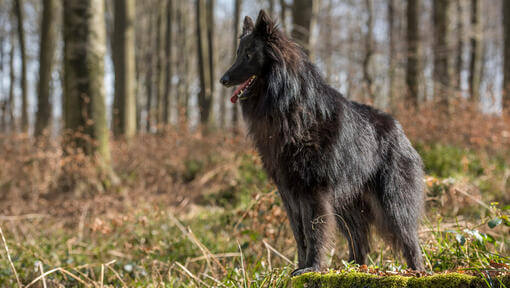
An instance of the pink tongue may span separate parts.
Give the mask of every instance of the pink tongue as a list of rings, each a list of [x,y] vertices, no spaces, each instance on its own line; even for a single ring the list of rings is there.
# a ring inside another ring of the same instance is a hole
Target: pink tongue
[[[238,98],[238,93],[243,89],[249,84],[250,79],[247,80],[237,87],[233,94],[233,95],[230,100],[231,102],[235,104],[237,101],[239,97]]]

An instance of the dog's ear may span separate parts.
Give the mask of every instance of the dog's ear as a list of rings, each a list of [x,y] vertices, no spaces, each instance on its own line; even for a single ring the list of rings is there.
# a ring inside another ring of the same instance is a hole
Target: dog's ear
[[[241,37],[242,37],[252,32],[254,28],[254,24],[252,19],[248,16],[247,15],[244,19],[242,32]]]
[[[274,22],[271,18],[264,10],[260,10],[259,14],[257,18],[254,30],[256,34],[264,37],[269,36],[274,32],[275,26]]]

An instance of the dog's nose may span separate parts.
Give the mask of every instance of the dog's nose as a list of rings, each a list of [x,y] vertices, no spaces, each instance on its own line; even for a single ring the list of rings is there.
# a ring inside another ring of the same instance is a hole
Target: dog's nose
[[[227,75],[225,75],[220,79],[220,83],[224,85],[227,85],[230,80],[230,77]]]

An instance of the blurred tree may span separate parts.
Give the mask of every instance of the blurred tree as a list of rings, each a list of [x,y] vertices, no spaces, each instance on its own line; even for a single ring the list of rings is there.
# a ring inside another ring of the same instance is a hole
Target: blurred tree
[[[63,91],[63,107],[65,128],[72,132],[66,140],[65,145],[80,148],[87,154],[93,154],[97,153],[100,157],[102,164],[109,165],[110,157],[108,130],[106,120],[104,74],[104,59],[106,48],[106,32],[104,14],[105,5],[104,0],[65,0],[63,4],[63,12],[64,66]]]
[[[372,0],[365,0],[365,8],[367,13],[366,28],[367,28],[365,36],[365,54],[363,60],[363,77],[365,84],[369,97],[373,101],[375,101],[373,77],[372,77],[370,69],[374,52],[373,27],[373,17],[374,19],[373,10],[373,4]]]
[[[270,16],[274,18],[275,20],[274,16],[275,18],[275,0],[268,0],[269,7],[268,11],[269,9]]]
[[[188,115],[189,93],[189,83],[191,64],[191,60],[195,53],[190,53],[191,49],[191,42],[189,38],[189,32],[191,24],[189,14],[189,2],[185,1],[177,1],[178,8],[177,9],[177,21],[178,25],[177,42],[178,47],[177,52],[179,61],[178,62],[179,75],[178,88],[177,88],[179,100],[179,116],[185,118],[179,120],[181,121],[186,120]]]
[[[9,82],[10,83],[9,90],[9,95],[7,105],[7,111],[8,109],[10,128],[11,132],[16,131],[16,121],[14,115],[14,87],[16,80],[14,68],[15,47],[14,32],[12,28],[11,30],[10,36],[11,42],[9,56],[9,69],[10,73]]]
[[[206,0],[196,0],[196,14],[197,36],[198,67],[200,82],[200,90],[198,100],[199,100],[200,114],[200,120],[203,125],[208,127],[210,118],[212,103],[212,98],[213,96],[211,87],[215,84],[212,83],[211,66],[212,60],[210,60],[209,48],[208,33],[207,27],[208,23]]]
[[[56,20],[57,18],[55,14],[56,6],[56,0],[43,0],[43,9],[41,27],[39,66],[38,98],[36,120],[34,133],[37,137],[42,134],[44,130],[48,128],[51,119],[50,92],[50,85],[52,76],[54,52],[56,43]]]
[[[123,135],[127,138],[133,137],[136,132],[136,105],[135,56],[135,30],[134,26],[135,8],[135,0],[114,0],[114,13],[113,54],[115,74],[115,82],[114,107],[112,115],[113,132],[115,136]]]
[[[157,15],[156,22],[156,43],[155,47],[156,51],[156,76],[155,81],[156,103],[156,115],[155,119],[159,130],[160,125],[164,123],[163,119],[164,113],[164,104],[165,74],[165,51],[164,47],[165,27],[164,27],[166,22],[164,20],[165,16],[164,9],[164,2],[156,1],[155,7]]]
[[[444,107],[448,106],[452,79],[454,70],[453,63],[453,59],[451,56],[451,43],[452,39],[451,34],[451,5],[452,1],[448,0],[433,0],[434,41],[433,53],[434,57],[434,67],[433,76],[435,97],[439,97],[439,101],[442,105]]]
[[[460,0],[456,0],[455,4],[457,9],[456,10],[456,36],[457,40],[456,47],[455,72],[455,87],[457,91],[461,91],[461,76],[463,68],[464,38],[464,31],[463,2],[465,1]]]
[[[420,61],[421,46],[420,39],[419,26],[420,0],[409,0],[407,3],[407,33],[406,37],[407,41],[407,54],[406,77],[406,82],[408,89],[407,100],[416,107],[418,105],[419,89]]]
[[[286,32],[286,20],[287,4],[285,0],[280,0],[280,19],[279,23],[281,24],[281,28],[283,32]]]
[[[312,36],[313,31],[316,24],[316,20],[319,6],[318,0],[294,0],[294,4],[292,6],[292,17],[293,23],[291,35],[294,40],[305,49],[305,52],[309,55],[310,59],[314,60],[314,40]]]
[[[175,104],[174,93],[172,93],[172,86],[173,68],[172,57],[173,31],[173,27],[172,27],[174,15],[173,12],[174,7],[173,0],[167,0],[166,15],[166,24],[165,47],[165,65],[166,69],[165,74],[165,87],[164,96],[163,119],[165,124],[169,124],[171,117],[171,109]]]
[[[469,82],[470,96],[474,103],[480,103],[480,83],[482,78],[483,56],[483,36],[481,6],[481,0],[471,0],[471,11],[470,15],[471,21],[471,31],[470,35],[471,49],[470,70],[469,77]]]
[[[233,29],[234,27],[233,44],[233,57],[232,61],[235,61],[239,35],[240,22],[242,6],[242,0],[235,0],[234,15],[234,22]],[[241,113],[239,105],[235,105],[231,108],[233,109],[232,114],[232,123],[234,130],[234,132],[237,132],[239,127],[239,120],[241,116]]]
[[[207,45],[209,60],[209,81],[211,97],[211,101],[209,106],[208,119],[208,128],[216,128],[217,124],[216,121],[216,117],[214,107],[218,100],[215,93],[215,87],[216,79],[215,75],[216,59],[217,53],[215,53],[215,18],[214,14],[215,6],[215,0],[207,0],[206,12],[207,30]]]
[[[17,25],[19,45],[21,58],[21,91],[22,95],[21,118],[21,128],[22,132],[28,132],[28,115],[27,82],[27,61],[26,56],[25,41],[23,4],[23,0],[14,0],[14,10],[17,20]]]
[[[510,114],[510,1],[504,0],[503,3],[503,30],[504,36],[503,34],[504,40],[504,64],[503,71],[504,75],[503,88],[503,110]]]
[[[153,68],[156,57],[154,57],[154,49],[152,44],[155,38],[154,31],[155,22],[152,17],[153,13],[153,9],[149,9],[148,26],[147,36],[148,38],[147,44],[145,57],[146,57],[145,65],[146,65],[145,73],[146,73],[145,77],[146,95],[147,99],[146,106],[147,115],[146,124],[146,129],[149,133],[152,128],[153,115],[152,102],[153,97],[154,99],[153,86],[154,82],[153,75]]]
[[[395,75],[397,64],[397,52],[396,48],[397,40],[397,36],[396,17],[395,8],[396,10],[395,4],[395,0],[388,0],[388,18],[389,56],[389,102],[393,104],[395,96],[395,91],[396,79]]]

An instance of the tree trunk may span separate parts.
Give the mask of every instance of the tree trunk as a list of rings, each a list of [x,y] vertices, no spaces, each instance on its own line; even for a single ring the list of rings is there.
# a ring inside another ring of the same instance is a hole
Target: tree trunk
[[[15,12],[17,20],[18,36],[21,59],[21,91],[22,95],[21,118],[21,128],[22,132],[28,132],[28,115],[27,82],[27,63],[25,45],[24,21],[23,4],[23,0],[14,0],[15,8]]]
[[[64,125],[71,133],[65,144],[69,147],[81,148],[87,154],[99,154],[102,164],[109,165],[110,156],[108,130],[106,120],[104,74],[104,59],[106,48],[104,9],[104,0],[64,0],[63,19],[64,29],[63,33],[64,43],[64,64],[63,97]]]
[[[232,61],[235,61],[238,42],[239,40],[239,35],[240,21],[242,6],[242,0],[235,0],[234,15],[234,27],[233,44],[233,57]],[[232,110],[232,121],[233,131],[237,133],[239,126],[239,121],[241,116],[241,112],[240,107],[237,106],[239,105],[233,105]],[[233,93],[235,88],[233,88],[232,93]]]
[[[397,61],[396,57],[397,51],[396,52],[397,36],[397,32],[395,17],[396,19],[395,7],[396,9],[395,0],[388,0],[388,16],[389,50],[389,96],[389,103],[392,104],[395,102],[395,85],[396,79],[395,75],[397,66]]]
[[[154,56],[154,49],[151,49],[154,39],[154,22],[150,14],[148,22],[148,28],[147,35],[148,33],[148,38],[145,57],[146,59],[145,81],[147,102],[146,103],[147,118],[146,121],[146,128],[147,132],[151,132],[152,128],[152,122],[154,119],[152,106],[153,92],[153,69],[152,69],[154,62],[155,57]]]
[[[416,107],[418,106],[419,81],[420,61],[421,46],[420,42],[419,23],[420,0],[409,0],[407,6],[407,33],[406,37],[407,41],[407,55],[406,78],[406,83],[408,88],[407,101]]]
[[[163,13],[163,5],[157,0],[157,6],[156,11],[157,15],[156,34],[156,44],[155,46],[157,58],[156,65],[156,77],[155,81],[156,97],[156,120],[158,125],[158,129],[161,129],[160,125],[164,124],[163,118],[164,114],[164,89],[165,87],[164,82],[165,78],[164,74],[166,65],[164,65],[165,61],[165,52],[163,40],[165,35],[164,33],[165,29],[164,30],[165,23],[164,19],[165,13]]]
[[[208,123],[209,128],[216,128],[217,125],[215,112],[213,108],[215,103],[217,102],[217,98],[215,92],[215,85],[216,81],[215,72],[216,63],[215,42],[214,30],[215,24],[214,16],[215,4],[215,0],[207,0],[207,4],[206,8],[207,12],[206,14],[207,22],[207,37],[208,43],[209,67],[209,82],[211,94],[211,103],[209,108],[209,112]]]
[[[9,56],[9,70],[10,75],[9,84],[10,82],[9,91],[9,96],[7,106],[9,117],[10,129],[12,133],[16,131],[16,120],[14,116],[14,88],[16,80],[15,75],[14,67],[15,47],[15,42],[13,33],[11,31],[11,42]]]
[[[114,16],[113,51],[115,75],[115,87],[113,116],[113,129],[114,135],[118,136],[123,135],[128,139],[134,136],[136,132],[136,103],[135,54],[135,29],[134,25],[135,17],[135,0],[114,0]]]
[[[471,98],[473,102],[479,104],[480,100],[480,85],[482,76],[483,58],[483,36],[481,6],[481,0],[472,0],[471,3],[471,40],[470,38],[471,46],[470,73],[469,74],[469,86]]]
[[[286,19],[287,9],[287,5],[285,0],[280,0],[280,20],[281,28],[284,33],[287,31],[286,26]]]
[[[207,26],[207,13],[205,0],[196,0],[197,41],[198,60],[198,66],[200,82],[199,104],[200,108],[200,117],[201,123],[206,127],[209,123],[212,100],[211,80],[212,78],[210,74],[211,70],[210,66],[211,62],[209,52]]]
[[[451,0],[434,0],[433,5],[434,34],[435,38],[434,45],[434,68],[433,75],[435,96],[440,98],[439,100],[443,107],[447,107],[449,102],[449,96],[451,92],[453,73],[453,59],[451,56],[451,7]]]
[[[38,94],[38,101],[35,130],[34,132],[36,136],[40,136],[48,128],[51,118],[51,108],[49,99],[50,95],[50,85],[52,77],[52,71],[54,54],[56,39],[56,17],[55,12],[56,6],[55,0],[43,0],[43,11],[41,28],[39,73]]]
[[[457,27],[456,35],[457,39],[456,47],[455,72],[455,87],[457,91],[461,91],[462,87],[461,86],[461,76],[463,68],[464,38],[464,33],[463,10],[463,0],[457,0],[455,4],[457,8],[456,15]]]
[[[304,48],[305,52],[309,55],[310,59],[314,60],[314,39],[312,35],[316,22],[319,5],[318,0],[294,0],[294,5],[293,3],[292,9],[293,27],[291,35],[294,40],[300,45]]]
[[[374,103],[375,101],[373,78],[371,74],[370,70],[372,59],[374,52],[373,27],[373,5],[372,0],[365,0],[367,15],[367,23],[366,21],[367,32],[365,36],[365,53],[363,61],[363,78],[370,98]]]
[[[268,0],[269,8],[269,12],[271,17],[274,17],[275,15],[275,0]]]
[[[181,49],[177,49],[178,57],[179,80],[178,85],[178,109],[179,121],[183,123],[187,120],[188,112],[189,90],[189,74],[191,63],[191,59],[194,54],[190,53],[191,49],[189,35],[190,20],[189,13],[189,3],[186,1],[177,1],[178,6],[177,11],[177,21],[178,25],[177,44]]]
[[[503,89],[503,110],[509,113],[510,111],[510,1],[505,0],[503,3],[503,26],[504,48],[504,65],[503,70],[504,74]]]
[[[172,93],[172,82],[173,72],[172,68],[173,66],[172,59],[173,27],[172,28],[173,20],[173,0],[167,0],[166,15],[166,24],[165,47],[165,64],[166,70],[165,77],[164,106],[164,111],[163,116],[165,124],[169,124],[171,119],[173,116],[171,112],[176,103],[174,96],[174,93]]]

